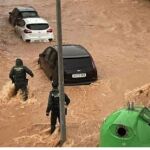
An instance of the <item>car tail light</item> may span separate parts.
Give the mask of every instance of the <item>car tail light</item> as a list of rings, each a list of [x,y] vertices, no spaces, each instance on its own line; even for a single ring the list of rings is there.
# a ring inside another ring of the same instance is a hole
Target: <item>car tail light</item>
[[[26,30],[25,28],[24,33],[32,33],[32,31],[27,29]]]
[[[94,70],[96,70],[96,67],[92,58],[91,57],[92,61],[92,65]]]
[[[53,30],[51,28],[46,31],[51,33]]]

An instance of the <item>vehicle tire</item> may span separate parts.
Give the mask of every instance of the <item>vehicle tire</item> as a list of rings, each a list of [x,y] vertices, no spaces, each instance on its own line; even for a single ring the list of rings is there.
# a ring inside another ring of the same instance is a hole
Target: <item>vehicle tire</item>
[[[24,41],[28,42],[26,43],[30,43],[30,40],[28,39]]]
[[[51,75],[49,79],[50,79],[51,82],[52,80],[52,76]]]
[[[24,42],[24,40],[22,36],[23,35],[20,35],[20,39]]]
[[[38,64],[40,64],[40,60],[38,58]]]
[[[23,38],[24,37],[20,36],[20,39],[23,40]]]
[[[50,42],[54,39],[49,39],[49,43]]]
[[[11,24],[11,20],[9,16],[8,22]]]

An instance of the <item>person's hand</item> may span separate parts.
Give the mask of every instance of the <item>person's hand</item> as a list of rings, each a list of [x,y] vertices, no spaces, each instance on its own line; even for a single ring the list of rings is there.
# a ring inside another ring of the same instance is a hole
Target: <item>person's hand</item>
[[[46,112],[46,116],[49,116],[49,114],[50,113]]]

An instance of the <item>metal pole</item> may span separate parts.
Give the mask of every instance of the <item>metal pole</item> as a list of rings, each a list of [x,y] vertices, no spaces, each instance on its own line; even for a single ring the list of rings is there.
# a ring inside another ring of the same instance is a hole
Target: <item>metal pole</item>
[[[64,71],[63,64],[62,47],[62,37],[61,20],[61,0],[56,0],[56,7],[57,23],[57,37],[58,53],[58,72],[59,90],[60,96],[59,94],[60,106],[60,118],[61,134],[60,141],[62,145],[66,140],[66,128],[65,117],[64,100]]]

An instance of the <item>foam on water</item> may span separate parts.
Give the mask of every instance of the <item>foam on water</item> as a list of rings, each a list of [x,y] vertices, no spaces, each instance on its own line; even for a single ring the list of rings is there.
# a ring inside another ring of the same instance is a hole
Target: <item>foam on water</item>
[[[56,147],[61,145],[59,145],[60,137],[60,126],[57,126],[56,129],[52,135],[50,133],[50,125],[46,123],[35,123],[37,124],[32,124],[30,127],[24,128],[19,131],[19,132],[23,135],[15,138],[13,138],[12,145],[19,146],[36,146],[41,147],[45,146]],[[62,146],[69,147],[74,145],[74,141],[69,138],[67,138],[67,140]]]
[[[34,95],[34,92],[30,91],[32,92],[29,92],[29,97],[27,101],[23,101],[22,99],[22,95],[20,90],[18,91],[16,95],[14,95],[15,93],[15,88],[14,84],[10,81],[8,81],[2,88],[2,90],[0,92],[0,105],[3,104],[10,104],[14,103],[29,104],[33,104],[37,103],[37,100]]]
[[[13,84],[10,82],[6,82],[6,84],[5,84],[0,92],[0,103],[8,103],[8,102],[14,94],[15,90],[14,84]]]

